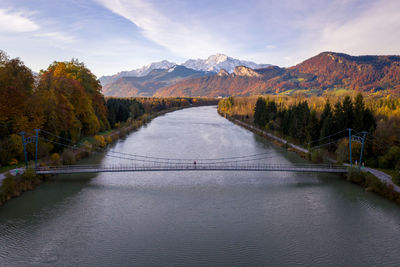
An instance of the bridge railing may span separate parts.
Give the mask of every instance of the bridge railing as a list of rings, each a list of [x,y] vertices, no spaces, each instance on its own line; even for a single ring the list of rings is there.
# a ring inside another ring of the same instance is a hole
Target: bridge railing
[[[88,165],[64,165],[56,166],[38,167],[36,171],[78,170],[133,170],[175,170],[193,170],[195,169],[204,170],[208,169],[213,170],[225,169],[230,170],[243,170],[266,169],[337,169],[346,169],[347,167],[342,165],[326,164],[306,164],[302,163],[286,164],[271,164],[265,163],[261,164],[236,164],[228,163],[230,164],[216,163],[178,163],[168,164],[160,163],[144,164],[137,163],[133,164],[95,165],[96,164]]]

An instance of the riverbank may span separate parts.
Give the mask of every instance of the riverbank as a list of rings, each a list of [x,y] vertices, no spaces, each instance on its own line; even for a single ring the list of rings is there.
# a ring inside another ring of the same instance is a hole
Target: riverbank
[[[363,187],[367,191],[376,193],[388,199],[400,204],[400,187],[394,183],[389,175],[381,171],[367,167],[362,167],[360,174],[357,168],[353,168],[353,171],[350,170],[347,176],[347,180]],[[251,131],[256,134],[272,141],[279,146],[285,147],[289,150],[293,151],[305,159],[310,160],[311,156],[311,151],[298,145],[291,143],[284,139],[274,135],[264,130],[258,128],[248,123],[239,120],[228,115],[219,113],[219,114],[235,124]],[[331,158],[325,158],[328,162],[337,163],[337,161]]]
[[[128,134],[139,129],[150,122],[155,118],[170,112],[192,107],[193,106],[185,106],[181,107],[172,107],[168,109],[157,112],[146,114],[135,120],[128,121],[117,128],[102,134],[101,133],[87,139],[74,149],[66,149],[63,153],[69,154],[65,157],[69,164],[73,164],[97,152],[106,150],[109,145],[124,137]],[[0,174],[0,206],[2,205],[11,199],[19,196],[25,192],[33,189],[50,177],[47,175],[38,175],[33,172],[32,169],[25,170],[25,168],[17,168]],[[41,166],[48,166],[54,164],[61,164],[62,162],[59,157],[56,163],[54,159],[49,159],[40,163]]]

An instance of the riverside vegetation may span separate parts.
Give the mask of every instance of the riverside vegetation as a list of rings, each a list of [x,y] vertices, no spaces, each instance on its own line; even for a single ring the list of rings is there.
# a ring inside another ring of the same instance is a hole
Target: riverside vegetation
[[[39,141],[38,157],[41,166],[51,165],[72,164],[92,153],[103,149],[108,145],[148,122],[153,118],[164,113],[193,105],[217,104],[216,100],[211,98],[104,98],[101,92],[101,86],[98,80],[84,64],[76,60],[68,62],[53,62],[47,69],[42,71],[36,76],[18,58],[10,59],[4,52],[0,51],[0,117],[0,172],[23,165],[24,157],[21,136],[17,134],[22,131],[32,133],[34,129],[42,129]],[[38,176],[29,169],[24,174],[15,176],[7,174],[0,188],[0,204],[16,196],[42,182],[47,176]],[[27,150],[28,158],[34,158],[35,144],[27,144]],[[62,141],[49,133],[63,137]],[[72,145],[78,149],[65,148]]]
[[[329,98],[321,97],[302,97],[278,96],[274,95],[259,97],[230,97],[220,101],[218,107],[220,113],[266,130],[291,142],[307,147],[310,151],[308,158],[315,162],[322,162],[332,159],[344,163],[349,162],[349,143],[347,131],[334,135],[338,132],[347,128],[351,128],[359,132],[367,130],[368,134],[364,150],[364,162],[371,167],[381,168],[386,172],[391,174],[395,184],[400,185],[400,100],[396,98],[377,99],[366,95],[365,100],[363,95],[359,93],[357,95],[333,96]],[[348,175],[348,180],[364,186],[369,191],[373,191],[385,196],[400,204],[400,194],[389,188],[374,176],[366,173],[360,173],[355,170],[351,170]],[[352,148],[353,159],[359,159],[362,145],[353,141]]]

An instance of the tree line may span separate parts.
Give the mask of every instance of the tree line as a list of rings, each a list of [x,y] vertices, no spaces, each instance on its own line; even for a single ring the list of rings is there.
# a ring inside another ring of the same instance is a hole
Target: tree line
[[[218,107],[220,112],[254,124],[259,127],[271,131],[280,136],[310,148],[330,143],[329,145],[322,147],[327,151],[333,153],[339,161],[348,161],[348,132],[344,131],[331,139],[328,137],[345,129],[350,128],[358,132],[367,131],[368,137],[364,152],[365,159],[369,166],[392,169],[400,168],[399,128],[400,130],[398,111],[400,106],[398,99],[381,99],[373,101],[369,100],[367,105],[362,93],[352,97],[348,95],[341,98],[336,98],[335,102],[320,97],[300,100],[289,97],[272,96],[255,98],[251,97],[229,98],[221,100]],[[353,159],[357,159],[360,153],[361,148],[360,144],[355,143],[352,148],[354,155]]]
[[[52,153],[63,151],[63,146],[53,143],[61,140],[43,131],[49,132],[66,140],[72,140],[68,145],[76,144],[83,139],[122,126],[127,123],[134,123],[139,117],[175,107],[215,103],[215,99],[181,98],[132,98],[128,99],[116,98],[105,99],[101,91],[102,87],[95,75],[81,62],[75,59],[68,62],[53,62],[46,70],[42,70],[36,75],[18,58],[10,58],[0,49],[0,166],[14,164],[24,159],[23,150],[20,132],[32,133],[34,129],[43,129],[42,135],[44,139],[40,139],[38,158],[49,158]],[[96,141],[102,148],[107,141],[98,135]],[[28,145],[27,149],[30,159],[34,154],[34,145]]]
[[[42,70],[38,75],[34,75],[30,69],[18,58],[10,59],[2,50],[0,52],[0,165],[8,165],[11,161],[21,160],[23,156],[21,138],[18,133],[23,131],[31,133],[34,128],[42,129],[75,142],[86,136],[110,129],[110,124],[107,118],[107,109],[104,98],[101,92],[101,85],[93,73],[82,63],[76,60],[68,62],[53,62],[46,70]],[[43,145],[39,155],[43,156],[56,148],[42,140]],[[51,135],[47,139],[55,139]],[[28,152],[33,153],[30,146]]]
[[[261,98],[257,100],[254,112],[254,122],[257,126],[264,127],[271,130],[276,130],[284,136],[289,136],[293,139],[301,143],[308,142],[312,142],[331,135],[344,129],[351,128],[359,132],[364,131],[372,133],[376,128],[376,122],[371,110],[365,107],[362,94],[358,94],[353,101],[350,96],[346,96],[342,101],[339,101],[332,107],[329,101],[326,102],[324,108],[320,117],[318,119],[316,111],[310,108],[306,100],[298,102],[297,104],[286,107],[278,104],[273,100]]]

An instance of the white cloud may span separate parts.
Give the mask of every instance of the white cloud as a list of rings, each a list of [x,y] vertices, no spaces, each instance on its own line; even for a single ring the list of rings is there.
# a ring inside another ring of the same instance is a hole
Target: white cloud
[[[184,57],[204,57],[217,52],[230,52],[225,49],[230,47],[221,35],[213,34],[210,30],[200,26],[196,21],[178,21],[180,18],[178,11],[174,16],[178,19],[174,20],[156,9],[157,8],[148,1],[140,0],[128,1],[130,0],[96,0],[101,4],[113,12],[129,20],[140,28],[145,37],[166,48],[176,55]]]
[[[377,55],[400,54],[400,17],[400,1],[396,0],[381,0],[367,3],[361,12],[345,18],[341,18],[335,17],[335,13],[324,21],[319,17],[310,18],[309,24],[314,26],[307,27],[297,41],[299,45],[297,47],[298,51],[294,52],[291,56],[295,59],[293,63],[297,63],[321,52],[326,51],[342,52],[353,55]],[[345,8],[351,9],[351,4]],[[316,29],[315,25],[320,25]]]
[[[34,34],[34,36],[51,40],[58,42],[65,43],[72,43],[76,41],[75,37],[59,32],[45,32],[47,33],[42,33]]]
[[[343,24],[336,23],[328,25],[323,29],[321,41],[319,45],[323,48],[354,54],[400,54],[400,12],[400,1],[396,0],[386,1],[379,1],[374,4],[365,12],[358,17]]]
[[[4,9],[0,9],[0,32],[30,32],[35,31],[40,29],[40,26],[36,23],[27,17],[22,14],[22,12],[11,12],[8,10]]]

